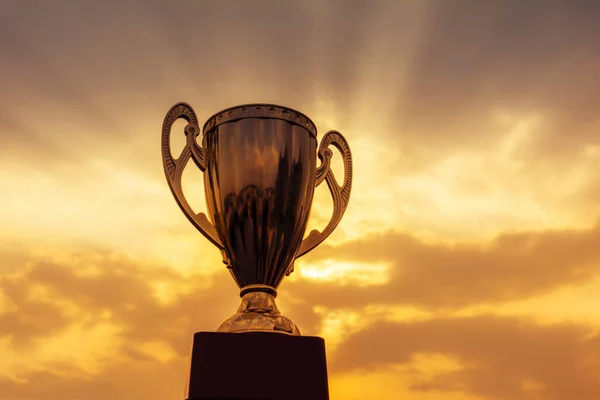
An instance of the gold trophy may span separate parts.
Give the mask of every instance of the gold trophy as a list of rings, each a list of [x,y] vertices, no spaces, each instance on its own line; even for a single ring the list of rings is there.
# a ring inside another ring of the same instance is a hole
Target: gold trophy
[[[194,110],[187,103],[178,103],[169,110],[164,120],[162,130],[162,153],[165,175],[177,203],[190,222],[212,243],[221,251],[223,260],[240,289],[241,303],[236,313],[218,327],[217,332],[277,332],[292,335],[300,335],[299,329],[292,321],[280,313],[275,302],[278,288],[285,276],[293,272],[295,260],[313,249],[329,236],[341,220],[349,201],[352,179],[352,161],[350,148],[342,135],[335,130],[325,133],[317,152],[317,130],[314,123],[305,115],[290,108],[268,104],[249,104],[226,109],[210,117],[201,130]],[[182,173],[190,158],[203,173],[208,216],[194,212],[188,203],[182,190]],[[333,200],[333,216],[323,231],[314,230],[304,239],[315,188],[324,181],[328,184]],[[188,122],[185,128],[186,144],[180,156],[174,159],[170,147],[171,126],[180,117]],[[340,186],[330,166],[332,156],[331,145],[341,152],[344,168],[344,180]],[[196,140],[202,131],[201,146]],[[317,167],[317,154],[321,163]]]

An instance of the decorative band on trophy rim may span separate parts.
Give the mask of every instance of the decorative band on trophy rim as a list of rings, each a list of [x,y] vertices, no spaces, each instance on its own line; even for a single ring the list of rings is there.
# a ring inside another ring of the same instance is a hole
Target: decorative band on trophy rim
[[[213,129],[224,123],[235,121],[246,118],[263,118],[280,119],[301,126],[309,131],[316,140],[317,136],[317,130],[313,121],[305,115],[293,109],[287,107],[270,104],[247,104],[229,108],[218,112],[208,119],[203,128],[203,136]]]
[[[250,284],[252,285],[247,285],[241,288],[240,291],[240,297],[242,297],[246,294],[253,292],[262,292],[270,294],[274,296],[275,297],[277,297],[277,290],[271,286],[263,284]]]

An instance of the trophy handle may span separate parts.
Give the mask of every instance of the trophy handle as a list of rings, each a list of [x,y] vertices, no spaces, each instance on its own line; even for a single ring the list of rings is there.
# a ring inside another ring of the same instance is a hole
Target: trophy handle
[[[168,111],[163,122],[162,131],[162,155],[165,174],[171,191],[177,203],[190,222],[212,243],[219,248],[223,252],[224,247],[217,233],[216,229],[204,213],[194,213],[183,193],[182,186],[182,173],[190,158],[192,158],[194,162],[203,172],[206,168],[205,161],[205,151],[196,141],[196,137],[200,134],[200,129],[196,115],[191,106],[186,103],[177,103]],[[174,122],[180,118],[185,119],[188,123],[184,130],[186,137],[186,144],[180,156],[176,159],[173,158],[170,147],[171,128]]]
[[[348,205],[351,190],[352,178],[352,158],[350,148],[344,137],[338,131],[329,131],[324,136],[319,147],[318,156],[321,161],[321,165],[316,172],[316,178],[315,187],[321,184],[324,179],[326,181],[332,196],[334,207],[332,217],[325,229],[321,232],[314,230],[303,240],[297,253],[296,258],[300,257],[313,249],[326,239],[338,225]],[[344,168],[344,181],[342,187],[338,184],[333,172],[330,167],[330,161],[333,154],[329,147],[331,144],[335,147],[342,153]],[[293,271],[293,263],[288,274]]]

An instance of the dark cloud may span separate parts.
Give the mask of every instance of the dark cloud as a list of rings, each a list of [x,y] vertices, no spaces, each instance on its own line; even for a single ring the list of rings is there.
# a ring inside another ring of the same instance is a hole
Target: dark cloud
[[[89,151],[110,157],[123,147],[129,148],[126,159],[144,166],[153,140],[134,140],[144,129],[144,135],[156,135],[165,112],[175,101],[191,101],[202,120],[221,108],[249,101],[279,102],[300,107],[309,114],[317,111],[316,95],[335,103],[336,117],[351,122],[359,100],[374,93],[389,92],[400,74],[406,74],[406,86],[398,87],[397,106],[391,108],[368,104],[372,121],[389,122],[377,135],[396,139],[389,143],[413,155],[426,148],[432,163],[439,154],[467,147],[494,146],[507,130],[492,123],[491,114],[497,108],[518,116],[541,113],[543,124],[523,154],[530,172],[546,176],[559,163],[577,156],[584,145],[599,143],[597,110],[600,88],[596,75],[600,63],[600,52],[595,44],[599,35],[600,6],[595,1],[447,1],[413,2],[323,1],[308,7],[305,1],[249,1],[196,2],[127,1],[82,2],[52,1],[5,2],[0,17],[0,70],[6,95],[0,101],[0,134],[7,152],[35,153],[39,162],[48,165],[54,159],[81,165]],[[409,48],[406,29],[420,15],[425,14],[417,49]],[[361,86],[362,78],[390,76],[389,80],[373,78],[373,85]],[[381,48],[375,61],[370,59],[373,47]],[[395,23],[382,22],[391,15]],[[381,102],[396,101],[382,96]]]
[[[27,160],[50,169],[58,162],[79,168],[91,155],[102,156],[116,163],[135,162],[138,167],[151,166],[145,161],[158,145],[158,135],[164,114],[174,102],[189,101],[203,120],[222,108],[245,102],[277,102],[301,108],[315,99],[315,85],[336,96],[338,104],[350,104],[352,96],[347,95],[355,79],[368,29],[367,20],[379,9],[364,1],[321,2],[318,8],[308,8],[304,2],[246,1],[201,2],[179,1],[112,1],[76,3],[60,0],[49,3],[35,0],[30,2],[5,2],[0,17],[0,73],[3,77],[3,92],[10,95],[0,98],[0,137],[5,145],[0,150],[15,158],[36,154]],[[127,148],[123,157],[116,156],[122,148]]]
[[[40,107],[51,101],[64,106],[57,118],[74,118],[84,114],[88,123],[102,123],[107,129],[107,134],[118,134],[108,124],[132,116],[132,109],[144,114],[149,105],[168,107],[173,102],[193,98],[210,108],[205,111],[209,114],[229,105],[226,99],[246,94],[226,94],[222,90],[232,90],[230,83],[236,78],[242,78],[236,91],[245,92],[250,88],[257,101],[268,101],[270,96],[289,99],[291,92],[296,102],[304,102],[312,98],[313,60],[316,56],[325,74],[316,78],[332,86],[332,91],[351,86],[361,56],[357,48],[364,44],[366,18],[377,9],[362,1],[337,2],[324,2],[315,10],[300,2],[255,1],[193,2],[186,1],[160,2],[111,1],[73,4],[69,1],[56,1],[50,6],[45,2],[13,3],[3,13],[5,34],[2,38],[2,71],[11,78],[6,80],[16,95],[6,105],[24,106],[30,98],[19,96],[19,89],[31,89],[38,97],[36,101]],[[110,104],[123,104],[124,100],[135,100],[124,110]]]
[[[592,1],[504,1],[500,2],[456,1],[437,1],[410,78],[410,84],[405,94],[408,100],[399,111],[404,122],[402,134],[431,146],[477,146],[497,140],[497,133],[490,122],[492,110],[498,109],[518,114],[541,113],[547,120],[541,141],[536,144],[537,150],[549,157],[549,152],[575,151],[582,143],[597,142],[600,136],[593,124],[598,121],[596,106],[600,101],[600,84],[595,76],[600,64],[600,50],[593,44],[600,33],[597,21],[600,16],[600,5]]]
[[[379,323],[351,337],[341,345],[331,366],[332,371],[353,370],[378,370],[393,364],[408,364],[415,354],[440,354],[458,360],[463,366],[462,370],[449,372],[433,377],[417,377],[412,390],[424,391],[433,390],[449,391],[460,390],[492,400],[540,398],[551,400],[581,399],[590,400],[598,398],[600,391],[597,369],[600,365],[600,339],[596,336],[590,338],[590,330],[583,326],[564,324],[543,326],[526,319],[483,317],[443,319],[405,324]],[[537,386],[538,394],[533,394],[527,386],[528,381]]]
[[[545,120],[541,133],[531,145],[530,153],[550,158],[575,156],[583,144],[598,143],[596,106],[600,101],[600,84],[595,77],[600,61],[596,44],[600,7],[594,1],[532,1],[528,2],[432,1],[416,6],[410,2],[324,1],[309,7],[302,1],[149,2],[115,1],[78,3],[53,1],[6,2],[1,15],[0,68],[9,95],[0,100],[4,116],[0,116],[0,137],[26,145],[26,149],[80,161],[86,149],[110,151],[139,133],[140,125],[158,126],[171,103],[184,100],[194,104],[202,120],[221,108],[247,101],[280,102],[294,106],[313,104],[316,95],[324,96],[335,104],[338,118],[352,120],[357,100],[369,93],[388,91],[397,74],[407,74],[408,85],[398,89],[398,106],[391,110],[370,105],[372,121],[390,121],[385,130],[408,153],[424,145],[432,152],[454,151],[456,147],[491,146],[503,132],[491,122],[491,111],[501,108],[517,115],[541,112]],[[415,55],[407,57],[406,28],[424,9],[427,16]],[[390,74],[390,83],[375,79],[375,86],[359,87],[361,75]],[[374,45],[384,49],[377,60],[367,60]],[[382,25],[381,18],[392,14],[396,23]],[[75,137],[65,136],[65,131],[78,131]],[[376,65],[372,72],[365,66]]]

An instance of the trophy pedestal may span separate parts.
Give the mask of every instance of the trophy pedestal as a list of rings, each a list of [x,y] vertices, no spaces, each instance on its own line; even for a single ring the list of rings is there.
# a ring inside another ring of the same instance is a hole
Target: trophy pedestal
[[[189,384],[188,400],[329,400],[325,348],[324,340],[319,337],[295,336],[278,333],[260,332],[230,333],[218,332],[198,332],[194,336]]]

